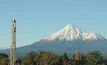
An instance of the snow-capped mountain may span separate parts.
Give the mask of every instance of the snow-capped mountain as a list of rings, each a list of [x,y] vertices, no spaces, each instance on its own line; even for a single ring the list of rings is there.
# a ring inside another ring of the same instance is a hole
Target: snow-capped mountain
[[[41,40],[30,45],[25,46],[17,48],[17,54],[20,55],[27,53],[31,51],[37,51],[35,52],[45,51],[49,51],[62,54],[65,52],[71,54],[78,49],[79,49],[80,52],[84,52],[85,53],[89,51],[95,51],[95,50],[99,51],[103,53],[107,53],[106,51],[107,47],[107,40],[102,36],[100,34],[87,32],[81,29],[75,25],[71,25],[69,24],[67,25],[63,28],[57,32],[52,34],[49,36]],[[9,53],[9,50],[6,51]]]
[[[76,26],[71,24],[72,25],[69,24],[67,25],[62,29],[59,31],[55,33],[54,33],[48,37],[43,40],[46,40],[51,41],[56,39],[61,40],[66,40],[70,41],[78,39],[85,40],[90,40],[94,39],[92,40],[104,39],[104,37],[99,34],[94,33],[90,33],[80,29],[80,28]]]

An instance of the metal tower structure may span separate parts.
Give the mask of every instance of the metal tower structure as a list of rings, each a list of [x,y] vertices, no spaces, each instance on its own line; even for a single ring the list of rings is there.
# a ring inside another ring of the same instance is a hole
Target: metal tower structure
[[[12,20],[11,29],[11,42],[10,55],[10,65],[16,65],[16,20],[14,19]]]

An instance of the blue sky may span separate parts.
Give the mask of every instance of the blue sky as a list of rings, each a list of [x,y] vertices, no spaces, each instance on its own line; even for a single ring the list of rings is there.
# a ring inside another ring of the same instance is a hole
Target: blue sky
[[[10,27],[11,21],[14,17],[16,19],[17,23],[17,47],[31,44],[49,35],[54,32],[58,31],[59,30],[64,26],[67,24],[72,24],[76,25],[82,29],[91,32],[95,32],[100,34],[106,38],[107,38],[107,4],[107,0],[0,0],[0,48],[9,48],[10,46]]]

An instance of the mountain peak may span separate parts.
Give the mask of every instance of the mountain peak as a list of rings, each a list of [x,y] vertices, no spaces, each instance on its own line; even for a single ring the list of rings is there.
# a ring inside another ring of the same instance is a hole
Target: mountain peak
[[[78,26],[71,24],[67,24],[64,28],[68,29],[72,29],[70,28],[74,29]]]
[[[65,27],[58,31],[59,32],[54,33],[46,38],[44,39],[49,41],[56,40],[69,40],[70,41],[79,39],[80,40],[90,40],[91,39],[96,40],[100,38],[104,39],[103,38],[102,36],[95,33],[91,33],[87,32],[84,31],[75,25],[69,24],[68,23]]]
[[[71,25],[69,24],[68,24],[64,27],[69,28],[70,28]],[[72,26],[73,26],[74,25],[72,25]]]
[[[86,32],[84,31],[75,25],[71,24],[67,24],[63,29],[68,29],[72,31],[74,30],[80,32]]]

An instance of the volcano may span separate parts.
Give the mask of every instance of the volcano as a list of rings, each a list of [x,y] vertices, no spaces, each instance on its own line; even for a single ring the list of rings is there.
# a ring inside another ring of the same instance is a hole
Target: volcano
[[[62,54],[66,52],[66,53],[70,54],[76,51],[77,50],[78,50],[83,53],[87,53],[89,51],[100,51],[102,53],[107,53],[106,51],[107,47],[107,41],[102,35],[95,33],[91,33],[83,30],[76,26],[76,25],[69,24],[65,26],[63,28],[57,32],[54,33],[50,35],[45,38],[41,39],[41,40],[30,45],[25,46],[17,48],[17,54],[23,54],[33,51],[37,52],[44,51],[54,52],[60,54]]]

